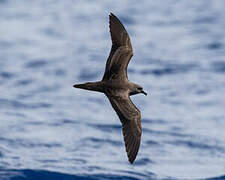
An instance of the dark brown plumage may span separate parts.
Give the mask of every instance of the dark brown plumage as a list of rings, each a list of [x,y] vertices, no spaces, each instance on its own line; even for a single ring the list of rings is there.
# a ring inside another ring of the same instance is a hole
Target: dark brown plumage
[[[140,93],[147,95],[143,90],[143,88],[135,83],[129,82],[127,75],[127,67],[130,60],[133,55],[132,47],[129,36],[126,30],[120,21],[112,12],[109,16],[109,23],[112,45],[110,53],[106,63],[105,72],[102,80],[97,82],[92,82],[81,84],[74,85],[74,87],[88,90],[97,91],[104,93],[108,98],[112,106],[116,112],[119,117],[122,124],[122,128],[125,144],[127,155],[130,163],[133,163],[137,155],[139,149],[141,138],[142,131],[141,124],[141,114],[137,107],[133,104],[129,96],[134,95]]]

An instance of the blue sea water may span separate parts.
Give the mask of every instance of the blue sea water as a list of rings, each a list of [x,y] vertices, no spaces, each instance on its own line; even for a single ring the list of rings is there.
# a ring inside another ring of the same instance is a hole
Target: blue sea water
[[[142,179],[165,180],[199,179],[216,180],[225,179],[225,30],[225,0],[219,0],[213,1],[209,0],[187,1],[170,0],[146,1],[105,1],[95,0],[91,1],[73,0],[64,1],[50,0],[38,0],[34,1],[26,0],[15,1],[11,0],[0,0],[0,7],[0,179],[25,180],[54,179],[58,180],[83,179]],[[104,72],[105,63],[110,50],[111,44],[108,25],[108,16],[110,12],[116,14],[122,21],[130,35],[134,51],[134,55],[129,65],[128,70],[129,79],[143,86],[148,93],[147,97],[141,95],[131,96],[134,102],[141,111],[143,132],[141,146],[135,163],[131,165],[127,160],[119,119],[105,96],[99,93],[84,91],[72,88],[73,84],[83,82],[100,80]]]

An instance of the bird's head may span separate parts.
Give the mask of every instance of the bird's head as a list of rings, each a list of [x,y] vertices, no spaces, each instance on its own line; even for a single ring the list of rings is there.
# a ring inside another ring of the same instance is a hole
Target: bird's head
[[[143,93],[144,95],[148,95],[147,94],[140,85],[139,85],[132,83],[132,85],[130,89],[130,95],[134,95],[136,94]]]

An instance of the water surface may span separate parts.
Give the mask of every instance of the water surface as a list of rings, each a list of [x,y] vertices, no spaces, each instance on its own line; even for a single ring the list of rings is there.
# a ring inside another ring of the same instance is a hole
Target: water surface
[[[26,0],[14,1],[1,0],[0,5],[0,153],[0,179],[155,179],[225,179],[225,115],[224,111],[225,103],[225,36],[224,32],[225,26],[225,1],[221,0],[178,1],[174,0],[164,1],[147,1],[143,2],[129,1],[65,1],[47,0],[30,1]],[[121,19],[130,35],[134,51],[134,55],[129,65],[129,79],[142,85],[149,95],[146,97],[140,94],[131,98],[142,112],[143,137],[138,156],[134,164],[130,165],[127,159],[122,136],[120,121],[105,96],[99,93],[84,91],[72,88],[73,84],[88,81],[100,80],[104,72],[105,63],[111,46],[108,25],[108,18],[109,12],[113,12]]]

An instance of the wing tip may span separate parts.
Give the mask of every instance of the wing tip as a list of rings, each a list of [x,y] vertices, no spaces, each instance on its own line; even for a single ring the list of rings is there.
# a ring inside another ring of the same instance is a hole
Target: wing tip
[[[121,24],[122,24],[117,16],[111,12],[110,11],[109,17],[110,21],[115,20],[119,21]]]
[[[127,156],[130,163],[131,163],[132,165],[135,160],[138,154],[139,149],[140,145],[140,140],[135,139],[133,136],[133,139],[131,135],[131,137],[127,136],[126,137],[125,139],[125,134],[124,136],[125,144],[126,148]],[[126,138],[128,140],[125,140]]]
[[[110,16],[115,16],[111,11],[109,15]]]
[[[128,159],[131,164],[133,164],[137,156],[138,152],[138,150],[139,148],[136,149],[135,147],[136,151],[135,149],[131,154],[128,155]]]
[[[111,32],[111,28],[113,21],[113,20],[116,16],[111,12],[110,11],[109,18],[109,24],[110,30]]]
[[[111,22],[111,19],[115,16],[111,11],[109,15],[109,19]]]
[[[140,145],[140,141],[139,140],[135,140],[135,138],[131,136],[127,135],[129,136],[124,135],[125,145],[128,159],[131,164],[133,164],[133,163],[135,160],[137,156],[139,149]]]
[[[128,159],[131,165],[132,164],[133,164],[136,158],[137,157],[133,158],[128,158]]]

